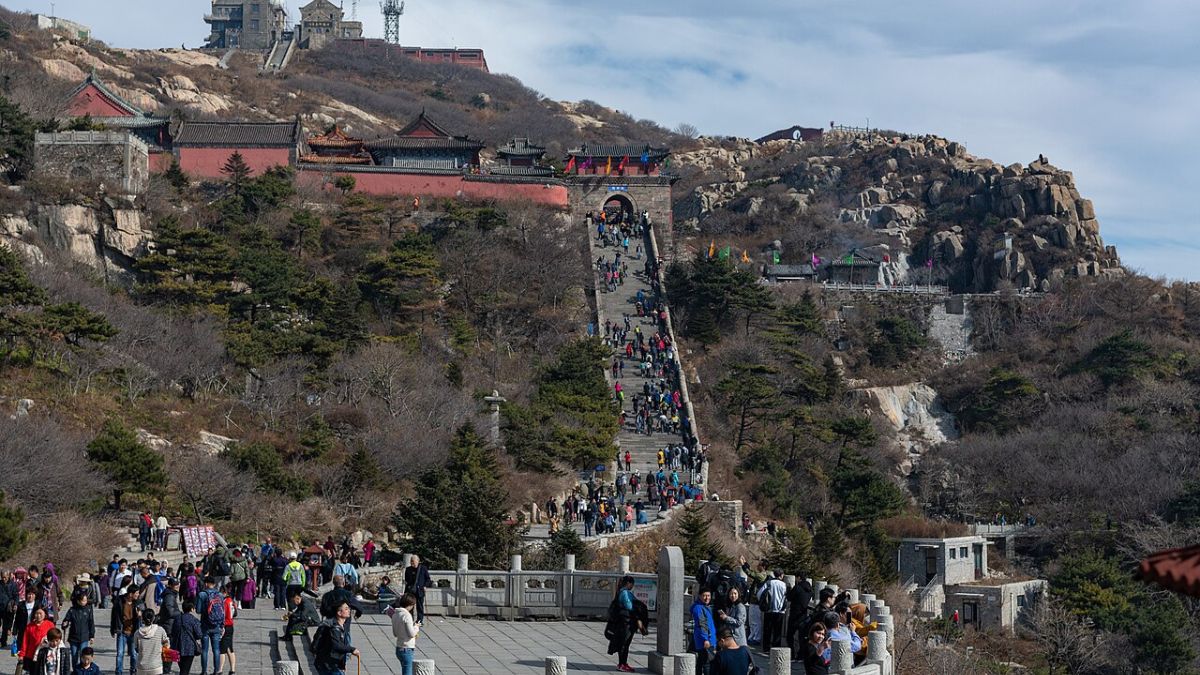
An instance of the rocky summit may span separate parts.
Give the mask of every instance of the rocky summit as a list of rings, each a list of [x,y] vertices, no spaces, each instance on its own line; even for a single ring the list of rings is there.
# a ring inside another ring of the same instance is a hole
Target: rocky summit
[[[844,230],[845,238],[868,250],[875,247],[884,261],[886,279],[895,284],[926,282],[926,268],[957,291],[989,292],[1002,287],[1046,291],[1065,278],[1124,274],[1115,247],[1104,245],[1092,201],[1081,196],[1070,173],[1039,157],[1027,165],[1005,165],[969,154],[963,145],[934,135],[911,136],[881,132],[854,133],[835,131],[809,142],[784,140],[759,143],[742,140],[701,139],[701,147],[679,154],[686,189],[676,196],[676,223],[701,234],[719,233],[730,224],[730,216],[757,219],[769,213],[785,220],[829,216],[842,223],[858,227]],[[845,253],[834,247],[811,252],[827,258]]]

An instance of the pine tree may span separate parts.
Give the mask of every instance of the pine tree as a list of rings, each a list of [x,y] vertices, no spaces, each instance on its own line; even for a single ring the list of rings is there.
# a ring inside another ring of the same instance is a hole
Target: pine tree
[[[348,194],[354,190],[356,186],[356,180],[353,176],[347,175],[339,176],[334,180],[333,186],[337,189],[344,195]]]
[[[24,517],[23,511],[17,506],[10,506],[5,503],[5,494],[0,491],[0,559],[11,559],[22,550],[28,539],[29,533],[22,528]]]
[[[116,420],[108,420],[101,431],[87,446],[87,458],[109,479],[114,498],[114,506],[119,511],[121,507],[121,497],[128,492],[135,492],[151,496],[161,496],[168,480],[164,467],[163,457],[140,442],[135,432]]]
[[[415,496],[402,502],[394,517],[394,524],[401,533],[410,537],[409,546],[435,567],[454,564],[458,553],[467,553],[479,568],[506,568],[509,556],[517,549],[519,538],[517,527],[509,523],[505,506],[508,496],[499,478],[499,467],[493,452],[470,425],[465,425],[456,432],[450,448],[450,459],[446,465],[431,468],[422,473],[416,483]]]
[[[29,278],[21,259],[17,253],[5,245],[0,245],[0,306],[38,306],[44,304],[47,299],[45,291],[32,282]]]
[[[710,534],[711,520],[703,514],[703,507],[699,505],[690,505],[685,508],[678,521],[677,528],[677,535],[684,559],[685,570],[693,572],[698,569],[700,562],[704,560],[712,560],[719,563],[728,562],[729,557],[720,545],[713,540]]]
[[[234,194],[240,195],[252,173],[243,156],[240,152],[234,152],[228,159],[221,169],[221,173],[227,177],[227,181]]]
[[[90,311],[77,303],[72,302],[47,306],[43,313],[43,323],[47,330],[63,337],[70,345],[78,345],[82,339],[96,342],[105,342],[120,332],[106,320],[104,316]]]
[[[592,555],[591,549],[582,539],[575,529],[568,527],[564,527],[552,534],[542,556],[542,564],[547,566],[538,569],[556,570],[563,569],[566,555],[570,554],[575,555],[576,569],[585,569],[590,563]]]
[[[175,188],[177,192],[182,192],[188,188],[190,184],[189,178],[183,171],[177,159],[175,159],[164,173],[163,176],[170,185]]]
[[[770,552],[764,559],[764,563],[771,569],[782,569],[785,573],[803,577],[817,578],[823,575],[823,566],[814,552],[814,542],[807,530],[800,528],[783,528],[777,532],[777,537]]]
[[[37,126],[31,118],[15,104],[0,95],[0,168],[9,180],[15,182],[25,178],[33,167],[34,137]]]
[[[818,521],[813,539],[813,548],[815,556],[822,566],[827,567],[844,553],[845,547],[845,538],[841,529],[833,518],[826,516]]]

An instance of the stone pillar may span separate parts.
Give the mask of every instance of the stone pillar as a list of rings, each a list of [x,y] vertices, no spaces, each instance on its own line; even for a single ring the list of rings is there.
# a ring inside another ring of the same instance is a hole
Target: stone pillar
[[[881,630],[870,631],[868,638],[867,653],[866,661],[874,663],[881,663],[886,660],[887,654],[888,637],[886,632]]]
[[[435,664],[433,660],[425,659],[420,660],[414,660],[413,665],[413,671],[414,675],[436,675]]]
[[[500,405],[507,400],[499,395],[498,390],[493,390],[491,396],[484,397],[483,401],[489,405],[489,420],[488,439],[491,444],[498,447],[501,445],[500,422]]]
[[[559,656],[550,656],[545,658],[545,675],[566,675],[567,669],[567,658]]]
[[[696,669],[696,654],[686,652],[682,652],[675,655],[673,675],[695,675]]]
[[[464,572],[469,570],[469,558],[468,554],[460,553],[457,557],[457,571]]]
[[[827,588],[831,589],[834,592],[835,596],[840,592],[840,589],[838,585],[834,584],[827,584]]]
[[[628,574],[630,571],[631,560],[629,555],[621,555],[619,558],[618,572],[622,574]]]
[[[571,572],[576,572],[576,554],[564,554],[564,571]]]
[[[784,575],[783,579],[786,585],[790,589],[796,585],[797,578],[793,575]]]
[[[401,564],[404,569],[410,566],[413,554],[409,553],[403,553],[402,555]]]
[[[518,554],[511,555],[510,573],[511,573],[508,586],[510,619],[515,619],[521,617],[521,609],[523,606],[523,597],[525,586],[525,582],[521,574],[522,570],[522,555]]]
[[[300,666],[299,662],[291,661],[274,662],[274,675],[300,675]]]
[[[687,619],[684,606],[685,582],[684,562],[682,550],[675,546],[667,546],[660,549],[657,566],[658,573],[656,603],[657,619],[656,650],[650,654],[650,670],[660,675],[673,675],[674,656],[684,651],[684,625]]]
[[[871,607],[872,603],[876,600],[876,596],[874,594],[864,593],[860,597],[860,602],[867,605],[868,609]]]
[[[849,675],[850,671],[853,666],[853,655],[851,651],[851,644],[849,640],[834,640],[831,644],[831,659],[829,667],[830,674]]]
[[[768,673],[770,675],[791,675],[791,652],[789,648],[783,647],[775,647],[770,650]]]
[[[848,589],[849,597],[849,604],[855,604],[859,602],[859,591],[856,589]]]
[[[522,572],[522,554],[515,554],[511,556],[511,562],[510,571],[514,573],[518,573]]]
[[[814,599],[819,598],[820,592],[825,589],[828,585],[827,581],[821,580],[816,581],[812,582],[813,591],[814,595]]]

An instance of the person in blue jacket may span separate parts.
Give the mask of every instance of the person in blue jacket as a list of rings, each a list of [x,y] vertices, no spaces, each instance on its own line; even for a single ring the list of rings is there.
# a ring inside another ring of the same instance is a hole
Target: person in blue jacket
[[[692,636],[693,646],[697,656],[696,663],[696,675],[709,675],[711,663],[715,655],[716,641],[716,631],[711,604],[712,594],[709,589],[702,589],[693,604],[691,610],[693,622],[693,631]]]

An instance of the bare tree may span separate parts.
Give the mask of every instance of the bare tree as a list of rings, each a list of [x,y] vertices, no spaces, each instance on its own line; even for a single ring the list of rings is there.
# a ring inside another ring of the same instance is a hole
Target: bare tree
[[[202,524],[213,518],[229,518],[234,515],[238,505],[254,492],[255,482],[251,476],[218,457],[203,452],[180,449],[167,454],[167,466],[175,491],[194,516],[197,522]]]
[[[1077,617],[1067,610],[1058,606],[1048,598],[1042,598],[1034,609],[1031,622],[1031,638],[1041,646],[1051,673],[1089,673],[1098,670],[1107,660],[1107,647],[1104,635],[1095,630],[1089,619]]]
[[[699,131],[696,126],[689,123],[681,123],[675,127],[674,132],[675,133],[688,139],[696,139],[699,135]]]

